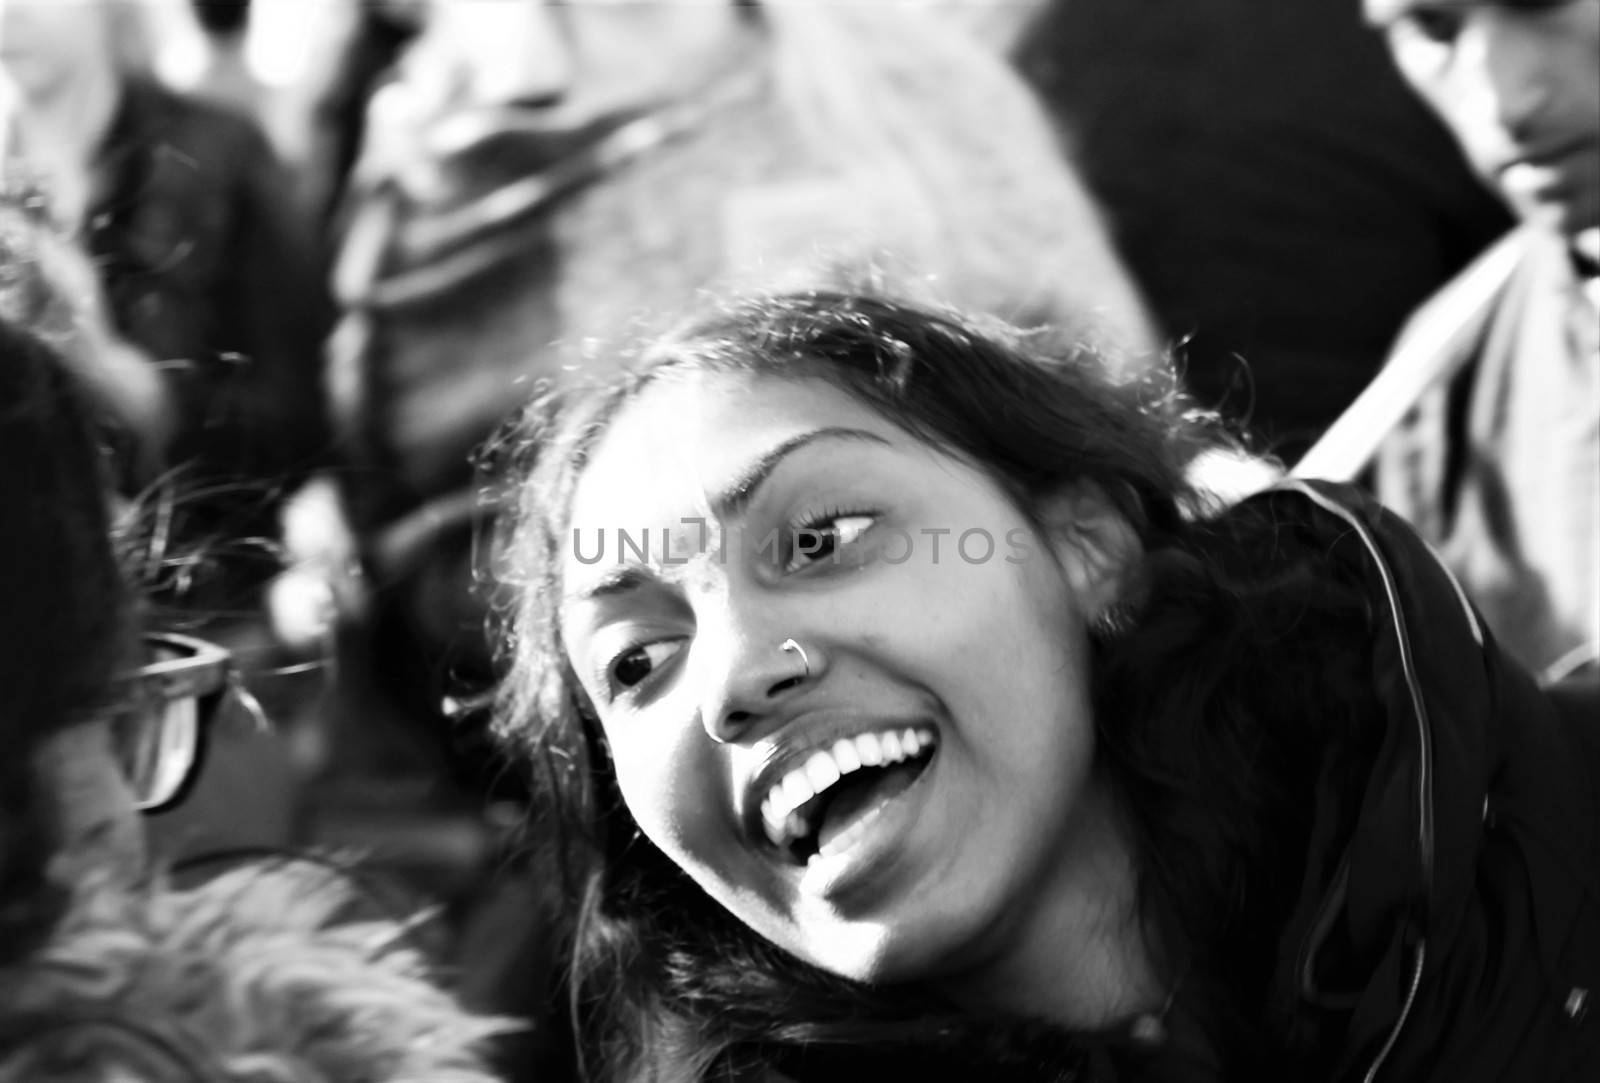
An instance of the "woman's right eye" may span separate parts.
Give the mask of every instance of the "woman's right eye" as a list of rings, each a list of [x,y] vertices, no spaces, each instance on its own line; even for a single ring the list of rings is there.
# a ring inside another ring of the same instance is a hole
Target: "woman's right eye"
[[[608,680],[613,689],[624,690],[636,686],[644,681],[660,666],[672,657],[682,645],[680,640],[660,640],[634,646],[617,655],[608,667]]]

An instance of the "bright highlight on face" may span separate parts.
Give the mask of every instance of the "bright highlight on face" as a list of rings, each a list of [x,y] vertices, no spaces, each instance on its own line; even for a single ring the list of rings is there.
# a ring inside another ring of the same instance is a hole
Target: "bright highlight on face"
[[[1065,875],[1096,794],[1085,621],[1111,599],[1117,567],[1097,541],[1104,502],[1067,492],[1030,518],[987,473],[916,438],[843,392],[817,381],[707,374],[663,377],[622,410],[598,444],[574,492],[559,628],[573,666],[600,719],[624,800],[644,833],[711,895],[759,933],[805,959],[846,976],[885,981],[932,978],[987,965],[1029,927],[1053,877]]]

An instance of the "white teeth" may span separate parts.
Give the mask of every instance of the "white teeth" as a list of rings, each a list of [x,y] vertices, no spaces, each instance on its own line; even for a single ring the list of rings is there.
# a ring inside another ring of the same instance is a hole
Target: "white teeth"
[[[843,777],[865,767],[891,765],[914,757],[936,743],[932,730],[909,727],[899,732],[866,733],[836,741],[831,747],[812,752],[802,765],[789,771],[770,791],[761,805],[761,816],[768,839],[780,847],[809,835],[815,826],[797,811],[818,794],[825,792]]]
[[[782,784],[784,811],[794,810],[815,796],[815,791],[804,771],[789,772]]]
[[[883,733],[880,737],[885,762],[899,762],[903,759],[905,754],[900,742],[899,735],[893,732]]]
[[[883,761],[882,747],[877,737],[871,734],[861,734],[856,738],[854,743],[862,764],[868,766],[880,766]]]
[[[850,773],[859,769],[862,765],[862,760],[854,743],[847,739],[841,739],[833,745],[831,751],[833,758],[841,773]]]
[[[805,771],[815,793],[821,793],[839,781],[842,773],[840,767],[836,764],[828,751],[818,751],[805,763]]]

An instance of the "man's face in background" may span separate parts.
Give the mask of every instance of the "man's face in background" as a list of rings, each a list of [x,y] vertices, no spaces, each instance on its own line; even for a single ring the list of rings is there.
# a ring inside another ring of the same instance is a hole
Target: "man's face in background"
[[[1451,129],[1475,168],[1501,192],[1518,217],[1550,226],[1571,241],[1600,228],[1600,0],[1364,0],[1368,21],[1385,32],[1401,72]]]

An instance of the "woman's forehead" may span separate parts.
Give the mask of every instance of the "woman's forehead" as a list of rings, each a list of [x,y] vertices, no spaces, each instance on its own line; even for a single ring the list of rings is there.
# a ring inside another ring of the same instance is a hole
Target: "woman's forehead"
[[[594,446],[575,488],[572,515],[575,524],[616,517],[618,512],[688,504],[709,513],[711,494],[725,491],[742,473],[772,450],[809,432],[827,429],[859,430],[898,444],[908,438],[904,431],[850,394],[814,377],[791,379],[742,373],[694,373],[655,381],[621,409]]]

